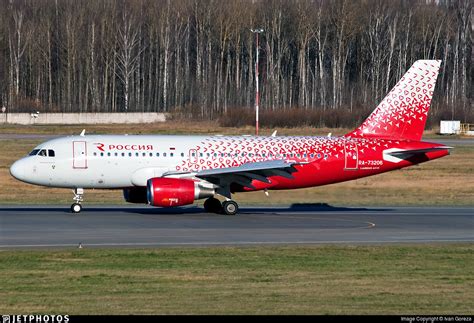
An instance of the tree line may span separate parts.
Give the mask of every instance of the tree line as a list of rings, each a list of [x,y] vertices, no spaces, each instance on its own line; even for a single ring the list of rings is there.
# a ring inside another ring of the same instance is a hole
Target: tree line
[[[474,22],[472,1],[350,0],[115,0],[0,0],[0,105],[12,112],[36,110],[43,112],[112,112],[135,111],[178,112],[195,117],[212,119],[237,109],[253,109],[255,97],[256,35],[249,29],[261,28],[259,52],[260,102],[261,109],[275,113],[292,109],[342,111],[356,115],[374,107],[417,59],[439,59],[443,61],[433,103],[435,114],[448,118],[466,118],[473,115],[474,83],[473,52]]]

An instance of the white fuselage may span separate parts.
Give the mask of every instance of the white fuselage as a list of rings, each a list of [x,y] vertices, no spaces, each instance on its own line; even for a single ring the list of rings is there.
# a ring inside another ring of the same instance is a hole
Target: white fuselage
[[[327,147],[327,142],[335,139],[316,137],[259,137],[241,136],[235,137],[213,136],[169,136],[147,135],[89,135],[64,137],[48,141],[37,146],[35,150],[46,153],[27,156],[16,162],[11,168],[12,175],[19,180],[34,184],[54,187],[77,188],[120,188],[136,186],[145,186],[148,179],[162,176],[168,172],[181,173],[191,173],[199,170],[239,166],[244,163],[278,159],[308,161],[328,159],[328,155],[324,151]],[[321,145],[321,153],[306,154],[309,143],[314,148]],[[54,151],[54,157],[46,155],[49,151]],[[304,138],[305,144],[300,140]]]

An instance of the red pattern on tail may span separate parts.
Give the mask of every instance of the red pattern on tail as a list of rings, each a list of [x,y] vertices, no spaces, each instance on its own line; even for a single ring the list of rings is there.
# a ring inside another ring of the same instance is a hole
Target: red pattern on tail
[[[362,125],[352,132],[346,135],[348,137],[374,137],[391,139],[414,140],[421,140],[432,98],[435,85],[441,62],[440,60],[418,60],[414,64],[365,121]]]

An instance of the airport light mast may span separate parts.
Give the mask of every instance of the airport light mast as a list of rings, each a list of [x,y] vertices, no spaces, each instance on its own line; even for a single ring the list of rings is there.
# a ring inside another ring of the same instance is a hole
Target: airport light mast
[[[258,137],[259,131],[259,34],[263,32],[264,31],[261,27],[257,29],[250,29],[252,33],[256,34],[256,56],[255,73],[256,95],[255,101],[256,123],[256,134]]]

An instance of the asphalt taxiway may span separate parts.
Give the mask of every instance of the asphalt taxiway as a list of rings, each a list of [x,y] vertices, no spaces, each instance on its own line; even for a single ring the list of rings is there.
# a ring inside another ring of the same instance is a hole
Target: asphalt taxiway
[[[204,246],[215,245],[316,244],[426,243],[431,242],[474,242],[474,209],[470,207],[455,207],[451,208],[439,207],[380,207],[376,208],[354,207],[333,207],[325,205],[299,205],[271,208],[243,207],[238,216],[228,216],[203,213],[202,209],[195,207],[164,209],[147,207],[97,206],[85,206],[82,213],[78,215],[69,214],[68,207],[34,206],[0,206],[0,249],[24,249],[66,247],[114,247]]]

